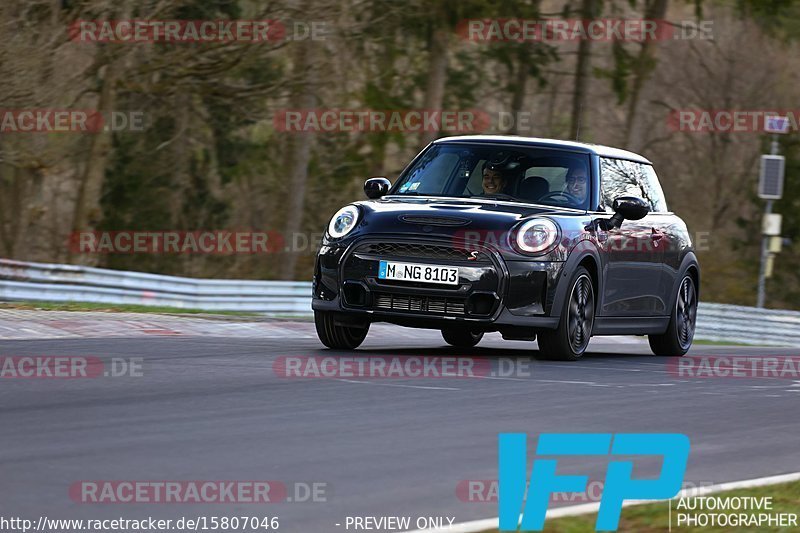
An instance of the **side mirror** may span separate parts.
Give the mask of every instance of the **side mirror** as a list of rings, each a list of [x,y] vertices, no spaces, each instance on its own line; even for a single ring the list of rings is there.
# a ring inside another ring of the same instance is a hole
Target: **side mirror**
[[[623,196],[615,199],[612,206],[615,213],[609,221],[609,228],[619,228],[624,220],[638,220],[644,218],[650,211],[648,203],[642,198],[631,196]]]
[[[367,197],[371,199],[377,199],[387,194],[391,186],[391,182],[385,177],[373,177],[366,180],[364,186],[364,191]]]

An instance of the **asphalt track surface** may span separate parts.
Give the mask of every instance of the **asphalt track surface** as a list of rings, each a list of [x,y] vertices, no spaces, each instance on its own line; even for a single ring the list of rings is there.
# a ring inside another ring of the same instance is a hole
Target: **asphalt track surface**
[[[478,376],[470,378],[292,379],[276,375],[278,356],[347,356],[321,348],[309,322],[258,321],[243,325],[227,320],[188,319],[177,326],[148,315],[149,335],[131,335],[108,330],[94,336],[86,327],[76,335],[68,314],[59,314],[59,327],[72,333],[62,338],[42,338],[34,326],[0,320],[0,356],[53,355],[141,358],[143,376],[66,380],[0,379],[0,516],[67,518],[172,518],[206,516],[279,516],[281,532],[344,532],[346,516],[449,516],[457,522],[497,516],[496,503],[462,501],[455,488],[465,480],[492,480],[497,478],[497,435],[501,432],[525,432],[532,436],[546,432],[675,432],[688,434],[692,445],[686,481],[708,484],[800,471],[800,379],[766,378],[681,378],[670,372],[669,361],[651,355],[646,344],[636,340],[595,338],[585,359],[576,363],[530,361],[535,343],[502,340],[498,335],[487,336],[475,350],[456,350],[445,346],[437,332],[377,326],[357,354],[365,356],[457,356],[487,358],[495,368],[498,358],[512,358],[521,370],[509,376]],[[68,493],[71,485],[82,480],[280,480],[291,488],[294,482],[325,483],[326,501],[258,504],[75,503]],[[695,346],[691,355],[798,355],[798,349],[712,346]],[[605,463],[585,457],[566,466],[595,479],[603,479]],[[657,475],[660,462],[646,459],[636,463],[636,475]],[[2,340],[2,332],[23,332],[13,340]]]

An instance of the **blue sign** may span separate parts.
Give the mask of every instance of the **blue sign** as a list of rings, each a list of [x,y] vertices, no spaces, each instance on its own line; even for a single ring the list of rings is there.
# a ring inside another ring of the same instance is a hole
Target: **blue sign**
[[[684,434],[594,434],[590,433],[562,434],[540,434],[536,451],[537,456],[620,455],[663,455],[662,471],[657,479],[632,480],[633,461],[612,461],[608,467],[595,530],[617,531],[622,505],[625,500],[658,500],[672,498],[681,490],[690,450],[690,440]],[[499,438],[499,473],[498,496],[500,531],[542,531],[551,494],[558,492],[583,492],[587,487],[588,475],[556,475],[557,459],[534,459],[526,500],[527,435],[523,433],[500,433]]]

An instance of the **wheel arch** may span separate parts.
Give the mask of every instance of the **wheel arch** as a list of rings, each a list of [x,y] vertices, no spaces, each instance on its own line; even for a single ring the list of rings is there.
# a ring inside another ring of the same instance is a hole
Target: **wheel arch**
[[[671,309],[675,306],[678,288],[682,280],[687,273],[691,276],[695,286],[696,295],[699,303],[700,293],[700,267],[695,254],[691,251],[686,253],[682,260],[678,271],[678,275],[674,278],[672,290],[670,298],[670,305],[669,309]]]
[[[687,267],[687,272],[691,275],[695,285],[695,291],[699,302],[700,292],[700,280],[699,265],[696,261]]]
[[[593,283],[595,289],[597,292],[599,285],[599,279],[598,266],[595,259],[591,255],[587,255],[582,258],[578,264],[579,267],[584,267],[589,273]],[[596,299],[595,305],[597,306],[597,294]]]
[[[590,273],[595,290],[595,317],[600,309],[602,309],[601,302],[603,291],[603,282],[601,266],[600,253],[594,244],[587,240],[581,241],[580,251],[574,251],[569,255],[559,276],[559,280],[550,314],[550,316],[560,316],[566,297],[566,293],[569,289],[569,279],[577,267],[582,266]],[[591,243],[591,246],[586,244]]]

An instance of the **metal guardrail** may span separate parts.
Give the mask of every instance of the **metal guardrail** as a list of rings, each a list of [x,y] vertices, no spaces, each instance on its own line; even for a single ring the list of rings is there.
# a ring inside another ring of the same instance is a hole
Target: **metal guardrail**
[[[96,303],[158,306],[215,311],[245,311],[287,315],[311,315],[311,282],[198,279],[68,265],[24,262],[0,259],[0,301],[92,302]],[[800,346],[800,312],[766,309],[700,302],[695,339],[783,346]]]
[[[782,346],[800,346],[800,312],[796,311],[764,309],[742,306],[700,302],[698,310],[698,317],[695,338],[706,340]]]
[[[0,300],[20,301],[84,302],[157,306],[214,311],[247,311],[277,314],[311,314],[311,282],[197,279],[69,265],[24,262],[0,259]]]

